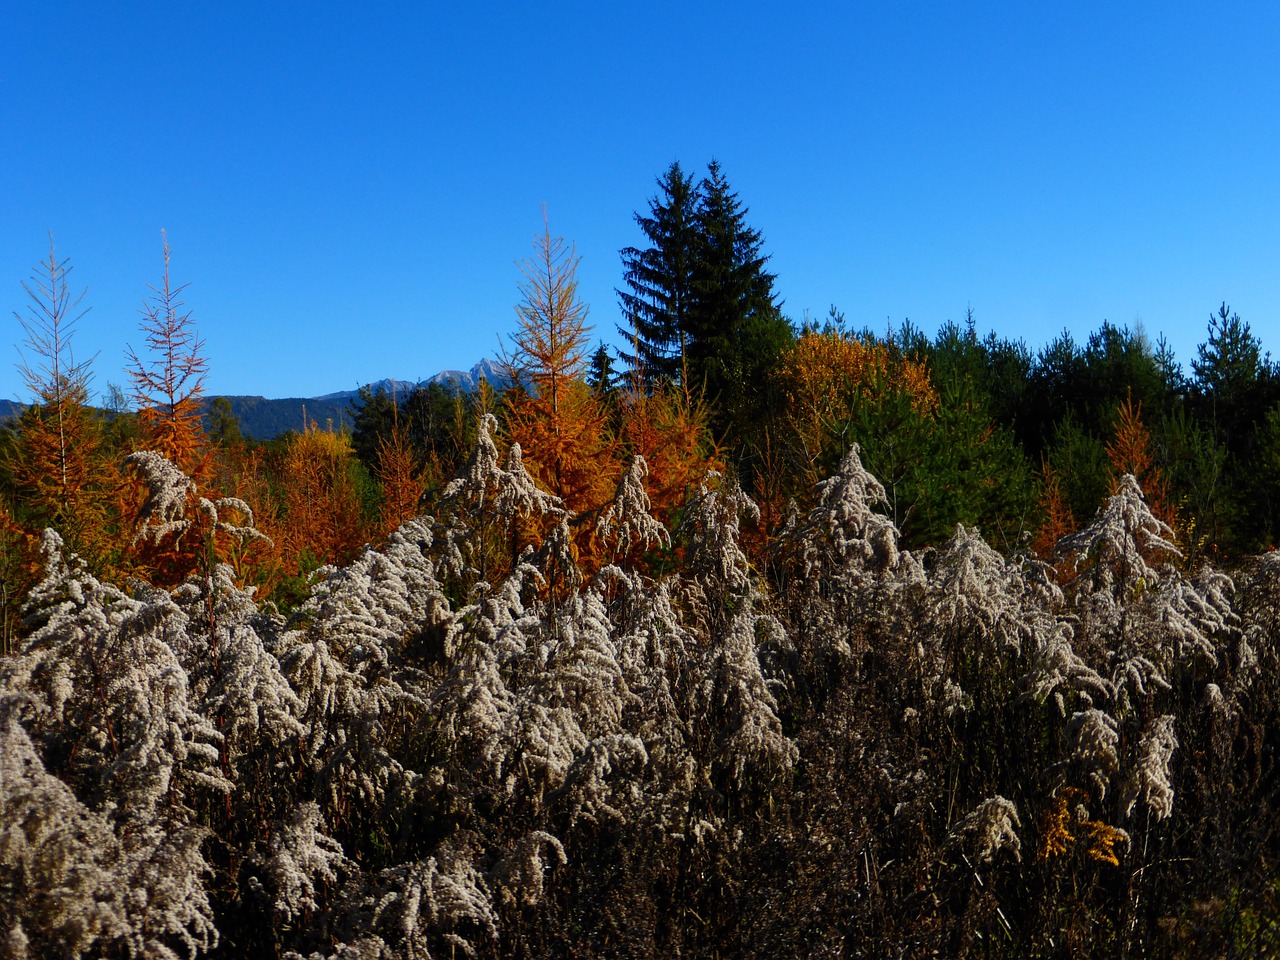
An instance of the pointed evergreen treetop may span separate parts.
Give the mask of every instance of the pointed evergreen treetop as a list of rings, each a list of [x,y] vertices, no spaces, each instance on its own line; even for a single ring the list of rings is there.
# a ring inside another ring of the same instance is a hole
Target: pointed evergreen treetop
[[[772,288],[776,277],[765,269],[769,257],[762,253],[763,240],[760,232],[745,223],[748,211],[731,188],[717,161],[712,160],[700,185],[701,196],[695,219],[699,247],[693,276],[694,304],[689,324],[691,378],[696,386],[705,387],[710,395],[729,399],[740,386],[751,360],[747,355],[761,334],[782,321]]]
[[[625,289],[617,290],[619,303],[628,326],[619,328],[634,350],[622,358],[649,383],[664,379],[674,381],[680,376],[691,307],[693,303],[693,281],[697,249],[697,210],[701,194],[693,177],[685,174],[675,161],[657,181],[660,192],[649,201],[649,216],[638,213],[634,216],[649,244],[644,250],[632,246],[621,251]]]

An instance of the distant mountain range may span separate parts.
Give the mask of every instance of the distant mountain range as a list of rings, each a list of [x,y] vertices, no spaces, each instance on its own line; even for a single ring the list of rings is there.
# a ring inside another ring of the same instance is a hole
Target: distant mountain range
[[[508,380],[498,362],[485,358],[475,365],[469,371],[449,370],[442,371],[425,380],[416,382],[388,379],[366,385],[374,391],[383,390],[398,397],[405,397],[417,387],[435,384],[446,387],[452,386],[464,393],[472,393],[477,389],[481,380],[486,381],[499,390],[507,386]],[[345,402],[358,396],[359,389],[326,394],[313,399],[320,401],[334,401]]]
[[[317,397],[270,399],[260,396],[227,396],[232,412],[237,418],[243,435],[256,439],[271,439],[289,430],[302,431],[306,423],[313,422],[322,428],[338,430],[352,427],[352,404],[359,397],[360,388],[325,394]],[[508,382],[497,362],[485,358],[468,371],[446,370],[419,382],[386,379],[366,385],[375,393],[381,390],[401,400],[408,397],[417,387],[435,384],[445,387],[452,387],[464,393],[473,393],[482,379],[498,389],[504,388]]]
[[[322,428],[350,429],[352,425],[352,403],[358,398],[359,389],[334,392],[317,397],[271,399],[261,396],[226,396],[244,436],[256,439],[270,439],[291,430],[301,431],[307,423],[314,422]],[[416,387],[437,384],[447,387],[451,386],[465,393],[474,392],[482,379],[501,390],[508,382],[497,363],[485,358],[468,371],[446,370],[419,382],[386,379],[367,385],[373,392],[384,390],[400,399],[407,397]],[[10,400],[0,400],[0,422],[19,415],[26,405]],[[220,397],[210,396],[206,398],[206,411],[209,404]]]

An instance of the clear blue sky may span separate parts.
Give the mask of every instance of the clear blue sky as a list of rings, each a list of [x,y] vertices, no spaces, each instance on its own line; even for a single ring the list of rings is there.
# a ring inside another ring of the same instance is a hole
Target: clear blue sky
[[[1184,363],[1203,339],[1208,315],[1224,298],[1280,355],[1280,6],[1273,3],[667,3],[258,3],[18,3],[6,10],[0,42],[0,285],[10,345],[20,341],[21,285],[53,236],[92,306],[74,341],[80,357],[95,353],[95,388],[125,381],[125,345],[142,347],[137,308],[161,271],[161,228],[166,229],[210,362],[208,392],[308,397],[388,376],[411,380],[476,363],[513,329],[519,260],[528,255],[546,203],[553,231],[577,244],[582,292],[599,334],[614,338],[620,248],[642,241],[634,220],[672,159],[694,169],[717,157],[763,235],[787,314],[797,320],[837,304],[856,326],[911,320],[931,333],[972,306],[980,327],[1041,345],[1066,327],[1081,340],[1105,319],[1165,333]],[[26,400],[8,345],[0,366],[0,396]]]

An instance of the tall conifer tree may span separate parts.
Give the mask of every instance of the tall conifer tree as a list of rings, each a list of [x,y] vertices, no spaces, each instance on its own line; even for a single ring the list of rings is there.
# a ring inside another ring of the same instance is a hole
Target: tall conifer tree
[[[185,473],[202,483],[210,478],[209,444],[204,433],[201,404],[208,362],[203,352],[204,342],[198,335],[190,312],[181,297],[186,285],[173,286],[170,276],[171,249],[162,230],[164,271],[160,284],[143,303],[141,326],[150,355],[144,359],[131,347],[127,349],[134,400],[137,405],[146,445],[173,462]]]
[[[649,201],[650,216],[635,216],[650,245],[647,249],[628,248],[622,251],[626,289],[618,291],[620,304],[630,328],[620,330],[634,345],[634,353],[622,355],[649,388],[660,379],[678,383],[706,398],[713,411],[712,427],[718,436],[732,436],[732,446],[749,447],[752,425],[760,421],[769,400],[759,389],[793,333],[782,316],[773,291],[775,276],[767,271],[762,235],[745,222],[748,212],[713,159],[706,177],[696,182],[674,163],[658,181],[660,193]]]
[[[93,557],[105,524],[104,464],[100,455],[101,427],[89,410],[90,363],[74,359],[71,342],[76,323],[87,311],[78,310],[83,294],[73,296],[67,279],[72,269],[67,259],[58,259],[51,236],[48,258],[41,262],[24,288],[30,300],[26,314],[15,313],[26,335],[19,369],[33,400],[20,419],[18,432],[8,467],[30,526],[53,526],[78,552]]]
[[[1237,455],[1243,453],[1252,419],[1261,412],[1255,402],[1258,385],[1264,370],[1260,343],[1247,324],[1223,302],[1217,313],[1210,316],[1207,341],[1198,347],[1198,359],[1191,361],[1196,399],[1217,438]]]
[[[535,254],[523,263],[522,301],[517,307],[518,329],[512,336],[513,354],[506,360],[513,388],[507,394],[507,432],[512,442],[521,444],[529,472],[576,513],[601,505],[614,487],[614,468],[606,405],[585,383],[590,326],[586,322],[588,307],[579,299],[576,274],[579,258],[563,239],[551,235],[544,213],[544,233],[535,240]]]
[[[716,160],[712,160],[700,185],[700,200],[695,218],[698,242],[693,274],[693,306],[690,312],[687,354],[691,386],[703,390],[719,414],[715,427],[735,433],[740,441],[751,423],[761,415],[761,386],[792,334],[773,293],[774,274],[767,272],[761,233],[746,223],[747,210],[729,184]]]
[[[633,346],[633,352],[622,356],[650,384],[663,379],[675,382],[681,376],[693,293],[695,262],[698,254],[697,211],[700,196],[696,181],[674,162],[658,180],[659,193],[649,201],[649,217],[638,213],[634,216],[649,244],[645,249],[630,247],[621,251],[625,290],[617,290],[620,306],[629,327],[619,330]]]

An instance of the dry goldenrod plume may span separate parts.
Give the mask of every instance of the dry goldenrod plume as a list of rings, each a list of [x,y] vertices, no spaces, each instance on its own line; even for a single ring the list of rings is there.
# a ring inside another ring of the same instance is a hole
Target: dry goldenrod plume
[[[218,553],[254,529],[246,504],[204,496],[173,463],[146,451],[129,460],[148,490],[139,535],[200,554],[192,576],[174,585],[104,583],[51,532],[44,535],[44,575],[27,600],[13,655],[0,659],[0,956],[199,956],[233,953],[332,960],[483,956],[840,955],[875,945],[906,954],[1060,953],[1059,944],[1155,944],[1160,922],[1209,888],[1202,872],[1232,876],[1271,829],[1266,718],[1275,707],[1277,564],[1259,561],[1244,580],[1249,616],[1238,618],[1232,581],[1207,567],[1189,573],[1168,561],[1167,537],[1130,482],[1075,539],[1076,576],[1059,585],[1040,560],[999,554],[966,524],[935,548],[903,551],[894,524],[876,511],[884,490],[852,451],[766,555],[742,544],[755,507],[730,478],[707,474],[671,533],[655,519],[644,459],[634,458],[599,514],[579,521],[528,469],[519,443],[499,451],[496,417],[482,413],[472,458],[429,515],[414,517],[348,561],[321,566],[287,615],[240,584]],[[316,432],[308,451],[345,441]],[[595,538],[587,562],[578,548],[584,530]]]
[[[1094,787],[1100,800],[1104,798],[1110,779],[1119,769],[1118,749],[1120,738],[1116,720],[1100,709],[1090,709],[1073,714],[1068,726],[1068,734],[1073,740],[1072,761]]]
[[[650,500],[644,486],[644,481],[649,472],[647,463],[642,456],[635,455],[623,473],[612,501],[601,514],[596,524],[596,535],[602,542],[611,543],[614,560],[640,550],[670,546],[670,536],[665,526],[652,516]]]
[[[504,465],[499,465],[499,455],[493,436],[498,424],[493,414],[483,413],[478,419],[475,445],[464,471],[445,488],[440,502],[447,524],[442,538],[446,551],[445,566],[453,577],[484,583],[516,568],[525,548],[539,541],[543,522],[556,522],[569,515],[560,499],[540,489],[525,469],[519,444],[512,445]]]
[[[1000,851],[1008,850],[1015,860],[1021,860],[1021,842],[1017,834],[1021,824],[1016,808],[1012,802],[1002,797],[996,796],[983,801],[979,806],[960,821],[950,835],[957,843],[962,837],[971,850],[980,863],[991,863]]]
[[[1228,599],[1235,586],[1229,578],[1205,565],[1193,578],[1183,574],[1170,561],[1179,555],[1169,527],[1152,514],[1134,477],[1127,475],[1117,483],[1117,490],[1090,525],[1062,542],[1079,572],[1067,591],[1073,595],[1086,634],[1108,638],[1110,680],[1122,706],[1135,698],[1144,699],[1168,687],[1168,676],[1176,666],[1198,660],[1214,665],[1217,661],[1216,638],[1236,621]]]
[[[1174,718],[1168,714],[1153,719],[1144,732],[1139,745],[1139,755],[1124,802],[1126,817],[1130,814],[1139,798],[1143,799],[1158,820],[1167,819],[1173,812],[1174,790],[1170,780],[1170,761],[1179,744],[1174,731]]]

